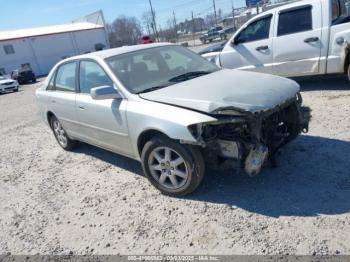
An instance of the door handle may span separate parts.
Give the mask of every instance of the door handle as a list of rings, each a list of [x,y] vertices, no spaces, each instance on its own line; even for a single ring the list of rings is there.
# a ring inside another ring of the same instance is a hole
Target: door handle
[[[55,100],[51,100],[51,103],[56,103],[56,101]]]
[[[80,105],[77,107],[82,110],[86,109],[85,108],[84,106]]]
[[[317,37],[309,37],[311,38],[307,38],[303,41],[306,43],[316,42],[320,39]]]
[[[257,51],[261,51],[269,49],[268,48],[268,46],[266,45],[262,46],[260,46],[256,48]]]

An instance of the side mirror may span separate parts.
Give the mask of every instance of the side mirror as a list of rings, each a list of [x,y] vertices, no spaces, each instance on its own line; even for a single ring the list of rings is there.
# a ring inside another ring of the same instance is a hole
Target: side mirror
[[[239,42],[238,37],[235,37],[231,42],[232,45],[239,45]]]
[[[95,100],[99,100],[114,99],[121,99],[122,97],[118,92],[118,91],[111,86],[102,86],[100,87],[92,88],[90,93],[92,98]]]

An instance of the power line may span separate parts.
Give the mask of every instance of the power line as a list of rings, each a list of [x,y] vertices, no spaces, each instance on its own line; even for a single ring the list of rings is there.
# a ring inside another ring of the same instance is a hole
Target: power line
[[[202,2],[202,0],[189,0],[191,1],[186,0],[186,1],[180,4],[170,7],[157,10],[157,13],[171,12],[169,11],[174,10],[180,7],[187,6],[193,3],[198,2]]]
[[[217,24],[218,23],[217,18],[218,20],[217,13],[217,8],[226,10],[230,10],[234,4],[232,3],[237,0],[206,0],[209,2],[206,2],[207,7],[206,8],[199,11],[195,11],[193,15],[196,17],[200,16],[204,18],[205,15],[214,13],[215,24]],[[159,11],[157,8],[157,14],[162,13],[166,13],[170,14],[170,13],[174,12],[176,8],[178,8],[196,3],[201,3],[201,4],[205,1],[201,0],[187,0],[185,1],[180,3],[172,7],[160,9]],[[183,16],[183,12],[180,12],[180,18],[178,17],[177,16],[177,20],[183,21],[188,20],[192,21],[192,16]],[[161,19],[161,23],[165,23],[165,20],[169,18],[169,15],[168,16]],[[177,15],[179,16],[178,13],[177,11]],[[237,8],[237,6],[234,7]]]

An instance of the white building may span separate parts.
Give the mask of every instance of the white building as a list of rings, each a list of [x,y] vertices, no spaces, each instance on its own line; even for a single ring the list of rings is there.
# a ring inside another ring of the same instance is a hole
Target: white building
[[[46,75],[55,64],[62,59],[76,55],[91,52],[109,47],[109,43],[102,12],[100,11],[67,24],[11,31],[0,31],[0,74],[8,74],[12,71],[26,65],[30,65],[37,76]]]

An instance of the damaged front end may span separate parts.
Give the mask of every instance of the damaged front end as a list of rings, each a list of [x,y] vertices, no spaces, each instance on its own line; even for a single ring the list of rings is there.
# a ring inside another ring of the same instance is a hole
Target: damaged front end
[[[294,139],[302,132],[308,132],[308,127],[311,116],[309,107],[303,107],[301,95],[298,93],[296,97],[287,101],[284,103],[268,110],[257,112],[243,112],[233,108],[220,108],[212,113],[218,120],[213,122],[189,126],[189,130],[196,139],[196,145],[202,146],[204,155],[209,163],[217,165],[230,160],[234,160],[242,166],[249,176],[255,176],[259,174],[264,164],[269,162],[275,166],[275,153],[282,147]]]

